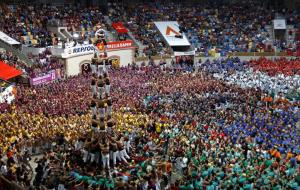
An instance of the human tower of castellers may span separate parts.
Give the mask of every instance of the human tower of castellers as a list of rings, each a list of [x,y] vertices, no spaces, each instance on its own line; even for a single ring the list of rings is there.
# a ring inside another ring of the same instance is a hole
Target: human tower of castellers
[[[110,160],[112,160],[113,167],[115,167],[117,163],[117,160],[121,162],[126,163],[130,158],[128,154],[130,149],[130,142],[128,137],[124,137],[120,134],[116,133],[113,128],[115,124],[112,118],[112,100],[110,96],[110,81],[107,68],[108,63],[106,58],[100,58],[96,52],[91,64],[92,74],[92,79],[91,83],[92,95],[91,107],[92,111],[92,130],[91,139],[89,143],[82,143],[80,147],[75,147],[79,150],[83,146],[83,159],[84,163],[93,162],[100,163],[98,162],[102,161],[102,166],[105,170],[110,168]],[[101,154],[93,153],[99,151],[99,145]],[[92,151],[96,149],[97,151]]]

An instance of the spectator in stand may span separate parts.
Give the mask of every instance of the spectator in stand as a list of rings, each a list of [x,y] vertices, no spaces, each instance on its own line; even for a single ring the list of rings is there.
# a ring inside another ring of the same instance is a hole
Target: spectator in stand
[[[178,21],[181,26],[187,29],[186,34],[193,46],[200,52],[209,52],[213,47],[218,52],[247,52],[270,51],[274,50],[270,34],[266,26],[271,24],[275,14],[274,10],[266,8],[260,1],[253,0],[251,1],[239,1],[235,3],[222,5],[218,4],[203,5],[198,3],[191,6],[190,5],[174,3],[145,3],[132,7],[125,5],[111,2],[109,14],[113,21],[122,21],[132,31],[136,38],[146,46],[145,55],[156,55],[165,50],[166,45],[161,37],[158,33],[153,23],[155,21],[167,21],[173,20]],[[285,12],[284,13],[289,21],[292,23],[298,22],[298,12],[294,10]],[[285,44],[282,43],[277,45],[277,49],[286,50]]]
[[[47,26],[49,22],[56,19],[61,20],[71,33],[73,35],[74,32],[79,32],[82,39],[87,40],[94,38],[95,31],[104,23],[104,18],[102,14],[99,9],[83,9],[79,6],[74,6],[72,5],[64,7],[59,7],[47,5],[28,5],[10,5],[9,6],[3,5],[0,6],[0,30],[6,33],[13,38],[21,42],[26,45],[30,46],[39,47],[47,47],[55,44],[56,39],[56,35],[48,31]]]
[[[30,58],[34,60],[35,65],[31,66],[31,68],[28,72],[29,76],[33,77],[37,77],[48,73],[49,71],[53,70],[60,69],[61,73],[65,72],[64,71],[64,67],[63,66],[56,57],[53,57],[51,51],[47,49],[47,50],[38,55],[37,57],[33,56],[29,56]]]
[[[192,44],[196,48],[198,52],[208,53],[210,49],[216,49],[216,51],[221,53],[234,52],[245,52],[274,51],[275,49],[283,51],[290,48],[291,43],[276,42],[272,42],[270,29],[267,26],[272,24],[275,15],[275,11],[272,7],[266,8],[262,1],[252,0],[250,1],[240,1],[223,5],[219,3],[190,5],[186,4],[163,3],[155,2],[138,4],[133,7],[114,2],[109,4],[109,11],[108,16],[114,22],[122,22],[146,48],[144,50],[145,56],[150,56],[164,54],[170,54],[171,52],[154,25],[153,21],[160,21],[173,20],[178,21],[181,26],[186,29],[185,33]],[[39,47],[54,45],[57,37],[47,30],[47,23],[56,19],[67,26],[72,35],[75,33],[80,33],[80,37],[84,40],[89,41],[94,38],[95,31],[101,27],[113,31],[104,18],[104,16],[100,10],[95,8],[86,8],[84,9],[80,6],[69,5],[65,7],[60,7],[44,5],[35,5],[9,6],[1,5],[0,10],[0,29],[12,37],[28,45]],[[285,10],[275,10],[282,13],[287,19],[288,23],[295,24],[299,22],[298,10]]]
[[[0,60],[1,60],[10,65],[16,68],[21,70],[30,77],[35,77],[40,76],[46,74],[51,70],[60,69],[62,74],[64,72],[64,68],[62,64],[58,61],[58,59],[52,56],[50,51],[46,50],[45,52],[41,53],[38,57],[30,56],[29,57],[33,62],[35,64],[30,66],[25,63],[24,62],[19,60],[18,57],[14,56],[11,52],[7,52],[7,51],[0,53]]]
[[[26,69],[30,69],[26,64],[18,59],[18,57],[14,56],[12,52],[4,51],[5,52],[0,52],[0,60],[3,61],[8,64],[14,67],[23,71],[24,72],[26,72]]]
[[[105,23],[104,16],[100,10],[95,8],[91,8],[81,9],[83,8],[79,6],[77,7],[73,6],[69,5],[71,6],[65,7],[65,8],[61,18],[59,19],[62,19],[64,24],[68,27],[68,31],[70,31],[72,35],[74,32],[78,32],[81,34],[81,38],[85,40],[87,40],[91,39],[95,37],[95,33],[100,27],[104,28],[106,27]]]
[[[4,32],[16,40],[28,45],[38,47],[43,47],[52,45],[52,39],[53,35],[47,29],[47,23],[48,19],[51,15],[50,14],[53,10],[46,6],[30,6],[26,5],[22,6],[7,6],[2,4],[0,8],[0,31]]]

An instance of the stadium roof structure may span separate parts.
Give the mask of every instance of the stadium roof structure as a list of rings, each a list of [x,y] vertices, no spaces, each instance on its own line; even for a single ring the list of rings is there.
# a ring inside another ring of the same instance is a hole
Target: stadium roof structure
[[[16,77],[20,75],[22,75],[22,71],[18,70],[15,68],[11,66],[10,66],[2,61],[0,61],[0,78],[4,80],[8,80],[12,78]]]

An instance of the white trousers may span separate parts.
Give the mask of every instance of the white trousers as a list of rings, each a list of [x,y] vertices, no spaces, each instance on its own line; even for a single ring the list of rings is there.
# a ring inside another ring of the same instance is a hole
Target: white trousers
[[[102,76],[103,75],[105,71],[104,66],[98,66],[98,68],[97,72],[98,76]]]
[[[120,159],[118,155],[118,151],[115,152],[111,151],[110,152],[110,158],[113,162],[113,165],[116,165],[117,160],[117,156],[119,161]]]
[[[85,164],[88,160],[88,154],[89,156],[88,151],[84,150],[82,150],[83,154],[83,160]]]
[[[120,150],[119,152],[118,156],[119,154],[119,160],[121,161],[125,161],[123,162],[127,163],[127,160],[125,159],[130,159],[130,158],[126,152],[126,151],[124,148],[121,152]]]
[[[77,150],[77,151],[81,149],[82,149],[83,143],[78,141],[75,143],[75,150]]]
[[[97,73],[97,66],[92,64],[91,65],[92,73]]]
[[[109,96],[110,94],[110,85],[105,85],[105,91]]]
[[[91,85],[92,89],[92,93],[93,97],[95,95],[97,95],[97,89],[96,85]]]
[[[109,166],[109,154],[105,154],[101,153],[102,157],[102,164],[103,168],[109,168],[107,169],[111,168]]]
[[[96,107],[92,107],[92,112],[93,116],[97,116],[97,108]]]
[[[92,162],[96,161],[97,164],[99,160],[99,155],[98,154],[94,154],[92,153],[90,154],[91,158],[90,162],[92,163]]]
[[[127,141],[125,144],[126,149],[126,153],[130,153],[130,147],[131,149],[130,141]]]

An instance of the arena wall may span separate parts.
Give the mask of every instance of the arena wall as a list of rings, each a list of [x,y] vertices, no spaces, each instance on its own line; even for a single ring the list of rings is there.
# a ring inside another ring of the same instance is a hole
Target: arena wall
[[[81,73],[81,65],[84,63],[91,63],[91,59],[93,58],[94,54],[92,53],[84,55],[70,57],[63,59],[65,63],[66,67],[66,75],[68,76],[72,76],[77,75]],[[122,67],[126,66],[134,61],[134,57],[135,49],[133,48],[129,48],[127,49],[122,49],[118,50],[110,51],[107,52],[107,57],[108,59],[113,58],[119,58],[119,62],[118,65]]]
[[[165,60],[167,64],[170,64],[173,58],[174,61],[176,59],[174,58],[168,57],[164,57],[162,58],[154,58],[154,63],[158,65],[161,60]],[[238,57],[243,61],[247,61],[253,59],[258,59],[262,56],[235,56],[233,57]],[[211,60],[218,59],[215,57],[195,57],[194,61],[195,60],[196,64],[200,59],[202,63],[203,62],[207,60],[213,61]],[[144,61],[145,64],[148,64],[149,60],[150,59],[146,58],[144,59],[140,59],[136,61],[136,62],[137,65],[141,65]],[[269,59],[275,59],[281,57],[279,56],[268,56]],[[283,56],[286,57],[288,59],[292,59],[296,57],[290,56]],[[220,57],[220,59],[223,58],[225,59],[227,57]]]

